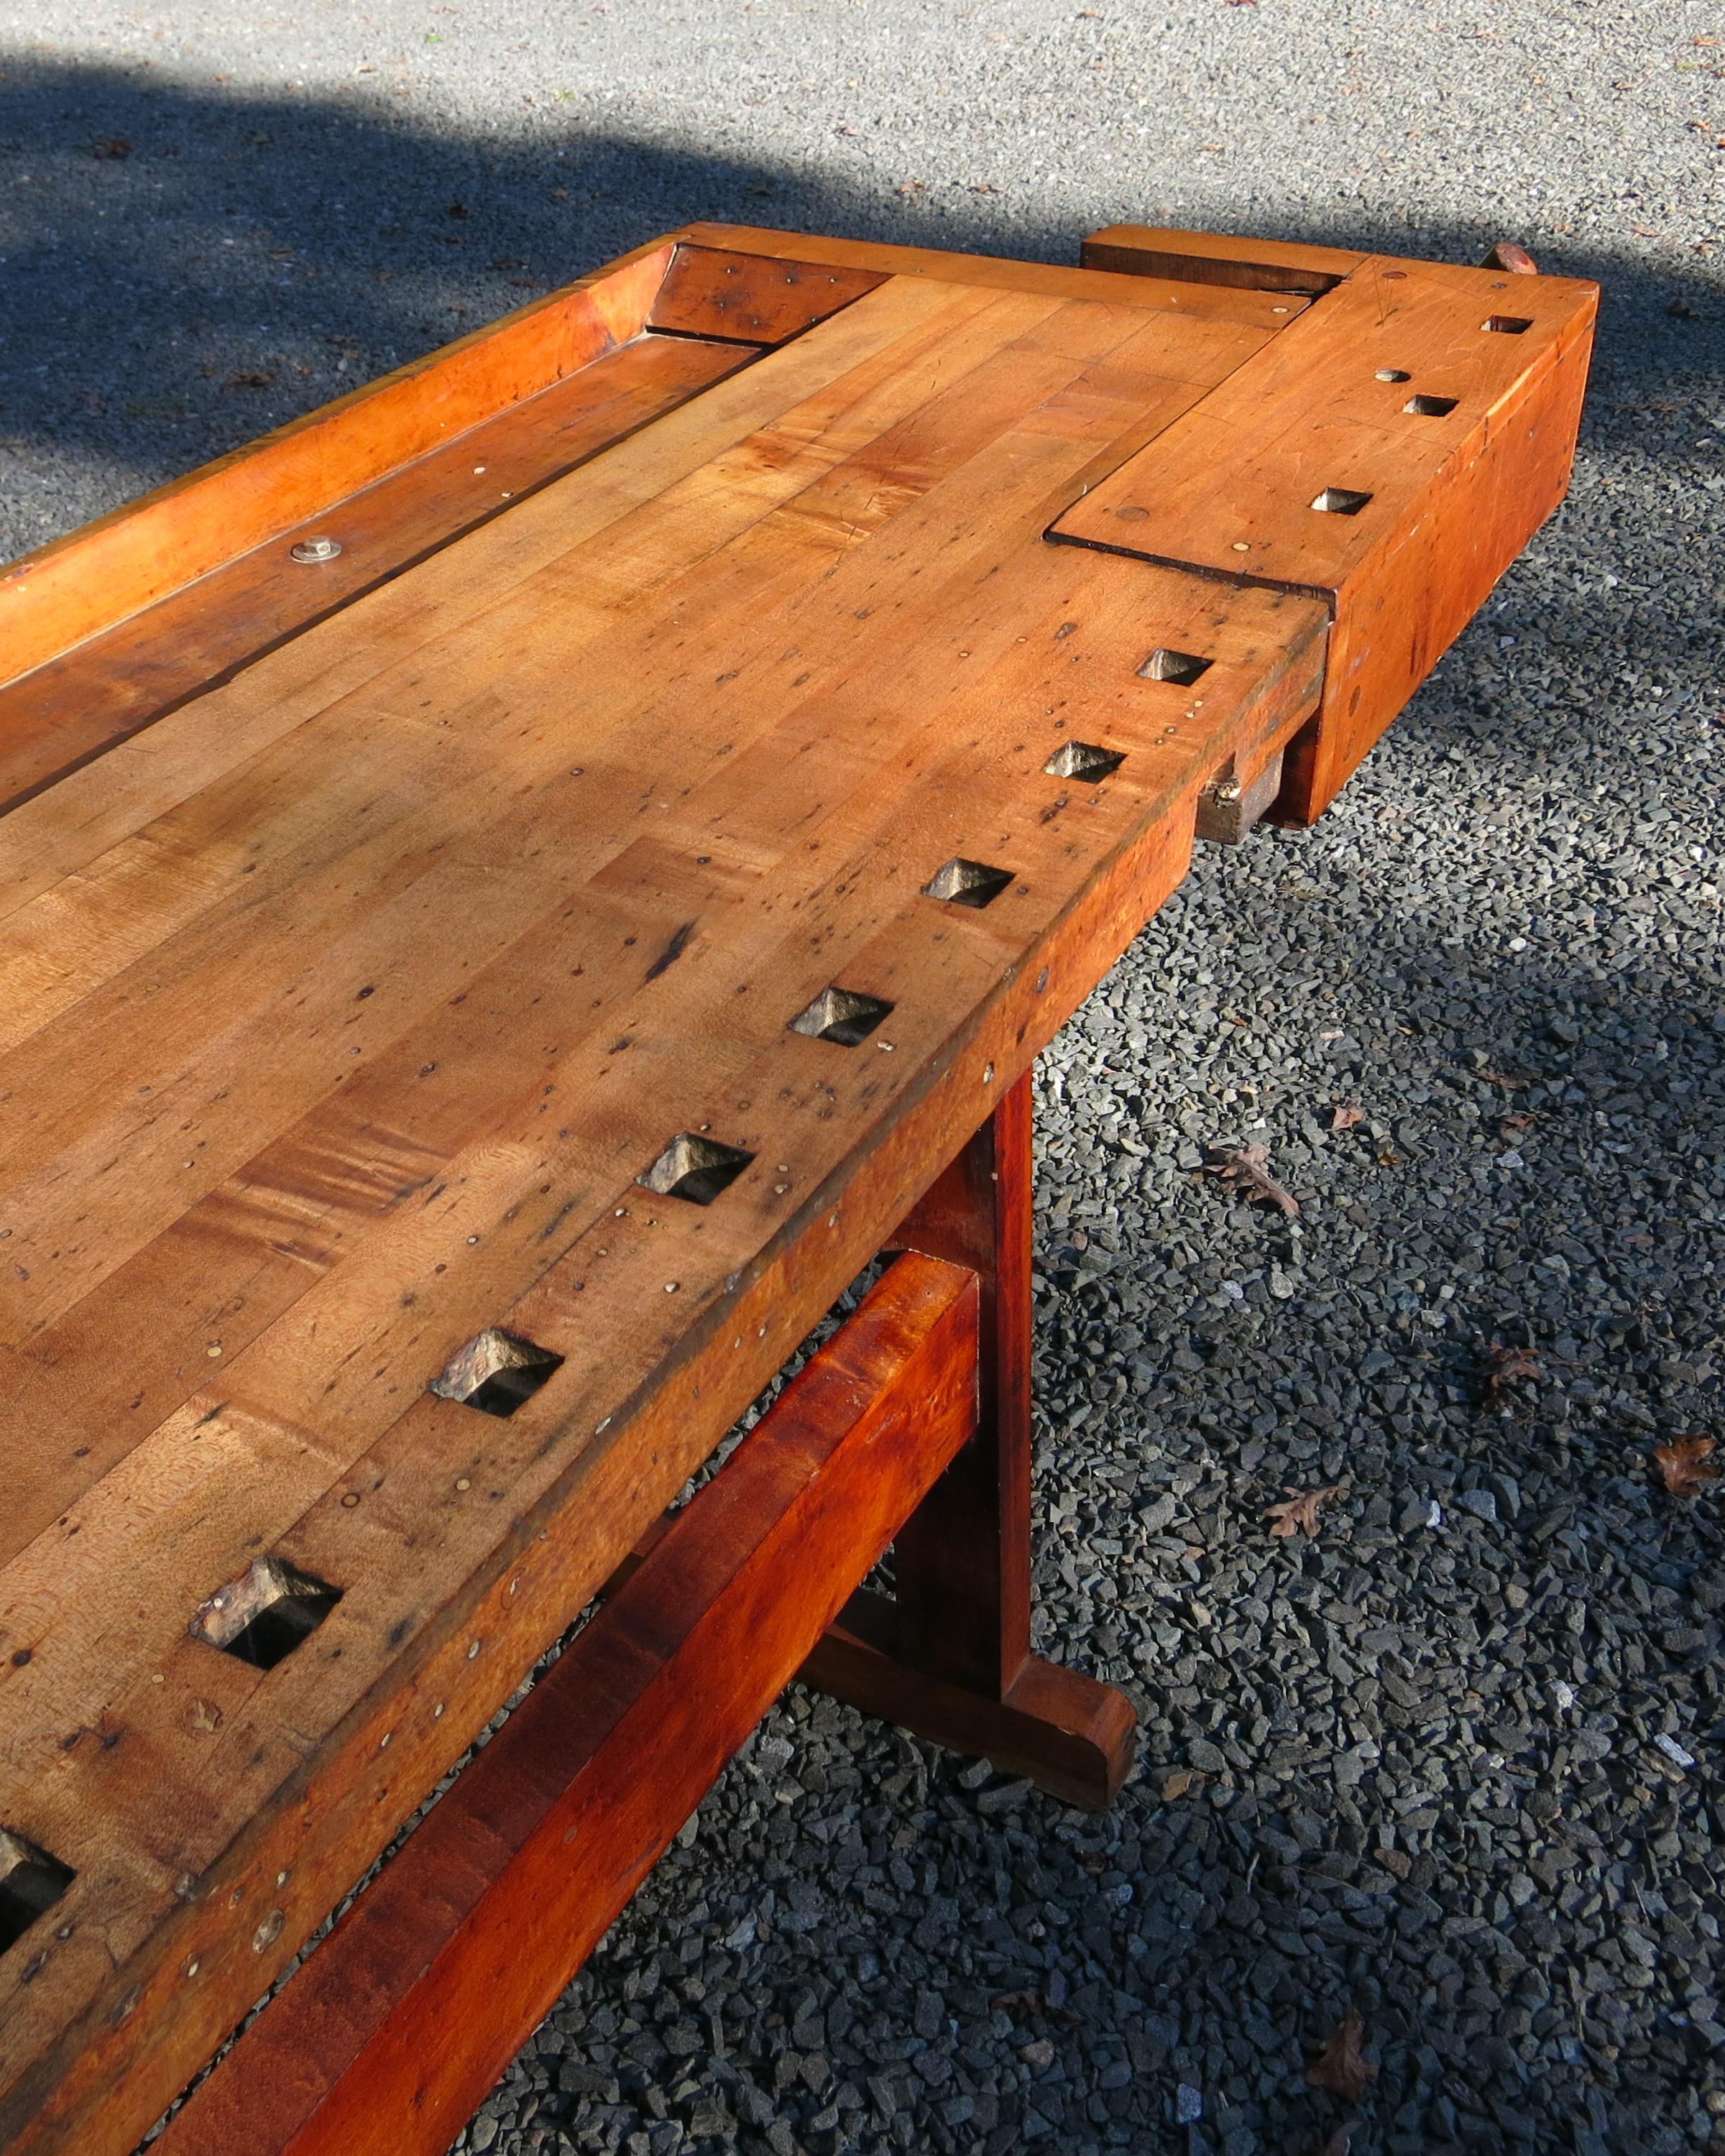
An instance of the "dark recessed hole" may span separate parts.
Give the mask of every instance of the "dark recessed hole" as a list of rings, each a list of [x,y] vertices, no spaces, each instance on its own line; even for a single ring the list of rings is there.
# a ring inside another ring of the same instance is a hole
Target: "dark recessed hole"
[[[1375,378],[1380,382],[1394,383],[1404,382],[1412,378],[1407,371],[1392,368],[1383,368],[1376,371]]]
[[[215,1592],[198,1609],[189,1627],[191,1634],[251,1666],[267,1670],[280,1662],[319,1626],[341,1598],[341,1591],[304,1573],[277,1557],[257,1559],[239,1578]]]
[[[751,1152],[695,1133],[683,1132],[672,1138],[652,1166],[636,1178],[639,1184],[660,1194],[675,1197],[704,1206],[713,1202],[742,1172],[756,1157]]]
[[[5,1829],[0,1829],[0,1953],[14,1944],[32,1925],[59,1900],[75,1875],[42,1849]]]
[[[834,986],[826,987],[803,1012],[788,1022],[790,1029],[804,1035],[850,1047],[859,1045],[891,1011],[894,1006],[888,1001]]]
[[[1043,769],[1047,775],[1096,783],[1115,771],[1124,760],[1124,752],[1109,751],[1098,746],[1070,740],[1047,761]]]
[[[1492,315],[1481,324],[1482,330],[1491,332],[1515,335],[1524,333],[1532,326],[1531,319],[1504,315]]]
[[[1426,395],[1414,395],[1401,408],[1404,413],[1423,416],[1446,416],[1455,409],[1459,400],[1455,398]]]
[[[499,1328],[488,1328],[465,1344],[429,1387],[434,1394],[505,1419],[542,1387],[562,1364],[562,1357]]]
[[[922,896],[977,909],[987,906],[1013,882],[1014,872],[957,857],[945,865],[923,888]]]
[[[1373,498],[1371,493],[1332,486],[1325,488],[1313,500],[1311,506],[1314,510],[1347,516],[1358,515]]]
[[[1142,678],[1184,685],[1194,683],[1209,670],[1214,661],[1206,658],[1168,648],[1160,648],[1153,651],[1137,670]]]

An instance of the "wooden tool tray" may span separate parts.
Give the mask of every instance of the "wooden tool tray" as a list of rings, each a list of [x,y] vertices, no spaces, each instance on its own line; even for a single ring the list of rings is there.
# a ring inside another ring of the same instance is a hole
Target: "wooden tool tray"
[[[441,2148],[790,1674],[1104,1804],[1128,1763],[1132,1712],[1118,1693],[1029,1656],[1029,1066],[1187,870],[1194,838],[1319,813],[1564,490],[1589,346],[1594,288],[1561,280],[1124,227],[1091,239],[1079,270],[698,224],[13,565],[0,580],[0,1323],[9,1483],[0,1589],[0,2143],[19,2156],[125,2156],[572,1622],[611,1583],[588,1630],[168,2128],[164,2153]],[[903,1250],[850,1326],[667,1532],[654,1523],[844,1288],[883,1249]],[[892,1543],[898,1602],[845,1599]]]

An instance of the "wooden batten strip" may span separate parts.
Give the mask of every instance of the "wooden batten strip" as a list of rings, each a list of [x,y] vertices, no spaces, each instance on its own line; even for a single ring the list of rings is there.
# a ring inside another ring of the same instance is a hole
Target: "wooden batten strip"
[[[14,680],[452,438],[562,378],[639,333],[674,255],[673,240],[655,242],[590,279],[572,285],[214,461],[19,559],[0,574],[0,642],[7,680]]]
[[[1296,242],[1242,239],[1233,236],[1134,224],[1106,227],[1086,236],[1081,246],[1081,264],[1087,270],[1158,277],[1233,288],[1321,295],[1352,275],[1367,259],[1365,253]]]

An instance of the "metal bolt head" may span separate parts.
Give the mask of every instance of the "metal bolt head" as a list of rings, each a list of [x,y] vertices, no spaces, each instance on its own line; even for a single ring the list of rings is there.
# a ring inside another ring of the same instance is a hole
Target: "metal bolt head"
[[[296,543],[290,548],[290,558],[297,563],[310,564],[326,562],[337,557],[343,552],[341,544],[332,538],[326,536],[313,536]]]

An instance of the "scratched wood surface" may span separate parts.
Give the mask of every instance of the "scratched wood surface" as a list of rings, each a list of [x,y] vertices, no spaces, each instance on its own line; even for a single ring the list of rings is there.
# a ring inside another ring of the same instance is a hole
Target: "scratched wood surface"
[[[1089,473],[1201,396],[1276,333],[1259,294],[1175,309],[1124,279],[942,280],[896,275],[70,773],[0,820],[6,1391],[1,1821],[76,1875],[52,1912],[0,1960],[0,2122],[22,2149],[118,2145],[167,2102],[626,1548],[1184,870],[1196,789],[1243,742],[1286,738],[1313,706],[1322,662],[1322,608],[1045,544],[1043,529]],[[187,1632],[199,1609],[265,1554],[341,1595],[295,1651],[263,1671]],[[502,1326],[564,1359],[506,1421],[427,1391],[458,1348]],[[644,1190],[636,1179],[684,1132],[752,1156],[710,1205]],[[831,986],[892,1006],[855,1047],[790,1026]],[[924,895],[954,860],[1004,872],[986,907]],[[1072,740],[1123,759],[1097,781],[1045,769]],[[1195,685],[1140,670],[1164,646],[1207,660]]]
[[[1299,328],[1127,460],[1054,524],[1051,536],[1325,598],[1336,623],[1321,722],[1291,759],[1285,805],[1304,821],[1324,808],[1566,491],[1591,347],[1597,288],[1580,280],[1377,257],[1329,256],[1321,271],[1333,285]],[[1086,242],[1086,259],[1167,272],[1178,235],[1122,227]],[[1218,273],[1244,274],[1233,245]]]
[[[514,326],[501,370],[457,347],[466,404],[426,362],[379,407],[389,462],[346,406],[262,447],[283,501],[233,459],[139,512],[211,590],[208,613],[118,519],[57,549],[5,593],[43,661],[10,687],[55,778],[0,816],[0,1412],[12,1476],[0,1540],[0,1827],[62,1870],[63,1892],[0,1958],[0,2142],[22,2156],[125,2150],[186,2082],[1185,874],[1199,788],[1312,738],[1332,613],[1319,577],[1263,581],[1048,538],[1210,400],[1286,377],[1343,295],[1027,264],[695,225]],[[270,578],[302,517],[339,514],[358,484],[400,491],[386,572],[271,616]],[[212,1629],[260,1560],[323,1597],[310,1629],[267,1669],[212,1644]],[[464,1345],[496,1327],[562,1360],[506,1419],[429,1390]],[[525,497],[478,522],[444,430],[512,427]],[[116,725],[55,767],[54,668],[96,662]],[[191,624],[228,655],[208,681],[144,686],[126,650],[169,653]],[[710,1144],[737,1173],[703,1203],[639,1180]],[[645,367],[646,424],[591,420],[598,368]],[[556,396],[583,434],[575,469],[526,400]],[[235,488],[249,514],[229,558],[209,551]],[[695,350],[691,363],[640,357],[645,339]]]

